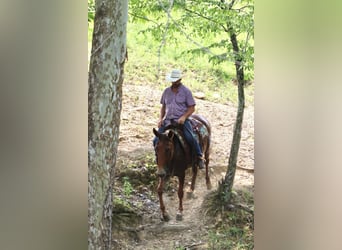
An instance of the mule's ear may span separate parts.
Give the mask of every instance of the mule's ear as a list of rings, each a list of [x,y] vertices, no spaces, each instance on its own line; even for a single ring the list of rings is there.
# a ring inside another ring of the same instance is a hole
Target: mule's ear
[[[153,132],[156,136],[157,137],[159,138],[160,137],[160,133],[154,128],[153,127]]]
[[[174,134],[174,133],[171,129],[168,134],[168,136],[172,141]]]

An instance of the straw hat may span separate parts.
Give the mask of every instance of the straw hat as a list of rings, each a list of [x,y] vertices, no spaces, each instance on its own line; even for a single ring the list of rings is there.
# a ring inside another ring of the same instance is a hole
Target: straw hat
[[[177,69],[173,69],[167,76],[166,74],[166,81],[170,82],[174,82],[182,78],[182,74],[181,70]]]

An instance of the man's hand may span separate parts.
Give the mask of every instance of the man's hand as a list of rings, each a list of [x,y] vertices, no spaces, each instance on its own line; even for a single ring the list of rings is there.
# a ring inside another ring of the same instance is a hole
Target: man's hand
[[[184,124],[184,123],[186,119],[186,117],[182,116],[178,119],[178,123],[180,124]]]
[[[158,122],[158,127],[159,129],[162,125],[163,120],[161,118]]]
[[[193,106],[189,106],[185,114],[184,114],[178,119],[178,123],[180,124],[184,124],[186,119],[194,112],[195,108],[194,106],[195,106],[194,104]]]

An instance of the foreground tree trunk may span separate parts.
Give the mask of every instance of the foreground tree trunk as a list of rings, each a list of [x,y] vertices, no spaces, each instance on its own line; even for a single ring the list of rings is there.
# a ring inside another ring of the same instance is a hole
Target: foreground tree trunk
[[[88,96],[88,249],[112,249],[112,212],[114,175],[119,134],[124,66],[126,54],[126,30],[128,15],[128,1],[124,0],[97,0],[95,8],[96,12],[95,16],[92,46],[92,54],[90,60],[88,84],[89,85]]]
[[[234,132],[230,152],[228,167],[223,183],[223,197],[224,204],[228,204],[230,201],[232,188],[233,186],[236,169],[238,155],[240,143],[243,118],[245,102],[244,91],[244,81],[245,83],[244,75],[244,71],[242,65],[241,67],[242,61],[241,57],[239,54],[239,49],[237,39],[235,34],[232,30],[230,33],[230,39],[233,46],[233,50],[235,55],[235,63],[236,73],[238,84],[238,107],[236,119],[234,127]]]

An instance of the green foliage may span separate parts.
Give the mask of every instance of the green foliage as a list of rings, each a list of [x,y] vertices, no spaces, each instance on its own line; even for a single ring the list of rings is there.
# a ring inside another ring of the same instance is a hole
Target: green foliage
[[[254,32],[254,4],[252,0],[230,1],[232,2],[220,1],[185,0],[181,1],[174,1],[174,5],[170,7],[168,1],[130,1],[131,13],[140,15],[144,11],[145,20],[154,20],[154,25],[145,30],[145,32],[150,32],[159,42],[163,37],[175,44],[179,43],[179,37],[182,36],[189,40],[194,39],[198,40],[203,46],[197,44],[197,48],[192,48],[186,52],[197,54],[201,52],[209,55],[210,62],[217,64],[227,62],[235,62],[236,56],[242,59],[243,65],[248,71],[253,71],[254,53],[253,44]],[[232,49],[229,38],[232,33],[236,34],[239,42],[240,54],[236,55],[232,53]],[[213,35],[216,39],[208,41],[207,39],[208,35]]]
[[[215,224],[215,227],[208,232],[209,238],[209,249],[253,249],[254,245],[253,241],[254,219],[254,212],[250,212],[254,210],[254,204],[253,193],[251,189],[245,189],[233,190],[230,206],[227,206],[221,195],[222,191],[220,189],[213,191],[206,196],[203,203],[202,210],[204,217],[212,221],[207,224]],[[216,218],[216,223],[214,223],[212,218]]]
[[[123,185],[123,191],[126,197],[126,198],[130,198],[131,195],[133,191],[133,188],[130,182],[129,183],[129,178],[127,177],[123,177],[124,184]]]
[[[162,90],[167,84],[164,80],[165,75],[172,67],[181,68],[184,73],[184,83],[194,91],[204,92],[207,100],[215,102],[225,103],[230,102],[237,103],[237,87],[232,83],[235,78],[235,65],[229,61],[233,58],[232,47],[227,33],[222,29],[214,30],[215,26],[220,29],[220,25],[213,25],[193,14],[195,20],[191,21],[189,12],[184,12],[185,8],[196,8],[191,5],[204,5],[208,7],[204,11],[209,15],[216,16],[211,12],[217,12],[221,1],[175,1],[170,12],[172,19],[168,19],[165,9],[169,9],[169,1],[163,1],[131,0],[129,8],[129,21],[127,31],[127,38],[128,60],[125,64],[125,84],[149,85]],[[245,79],[254,81],[253,60],[242,62],[245,69]],[[246,106],[253,104],[254,84],[245,88]],[[253,46],[247,46],[244,55],[253,59],[254,51]],[[240,46],[246,43],[247,32],[239,34]],[[89,22],[89,41],[89,56],[91,50],[92,22]],[[253,36],[250,32],[248,44],[253,45]],[[193,26],[203,27],[203,30],[195,31]],[[93,0],[88,0],[88,6],[92,6]],[[243,25],[253,31],[253,26]],[[239,1],[240,6],[247,1]],[[251,10],[251,8],[244,8],[243,11]],[[198,33],[206,35],[201,38]],[[221,18],[225,18],[223,13]],[[213,53],[208,53],[208,49]]]
[[[131,0],[129,8],[130,20],[128,27],[128,47],[129,55],[134,55],[134,64],[126,63],[126,77],[131,72],[142,77],[148,84],[165,82],[160,76],[164,77],[166,71],[173,67],[182,68],[185,72],[184,83],[195,91],[200,91],[206,93],[206,98],[211,101],[226,103],[230,101],[237,103],[237,87],[229,84],[236,76],[234,63],[237,57],[241,58],[245,73],[245,81],[254,80],[254,3],[250,0],[235,1],[232,7],[222,1],[177,0],[173,1],[173,6],[170,6],[170,1],[146,1]],[[238,39],[240,51],[239,55],[234,54],[230,38],[230,32],[235,32]],[[253,103],[253,85],[246,92],[246,104]],[[131,82],[139,82],[134,79],[127,79]],[[158,85],[161,89],[165,87]]]
[[[95,4],[94,0],[88,0],[88,26],[89,28],[89,24],[94,21],[95,13]]]
[[[123,188],[119,190],[121,190],[121,192],[114,192],[118,194],[115,196],[113,201],[114,209],[117,213],[120,213],[131,212],[132,208],[131,204],[129,202],[129,198],[130,200],[133,190],[134,190],[130,182],[128,177],[123,177]],[[118,193],[122,193],[121,195]]]
[[[243,250],[252,249],[254,248],[253,235],[251,231],[248,227],[229,225],[225,225],[227,226],[223,226],[217,230],[209,230],[209,249],[222,250],[230,249]]]
[[[120,212],[121,213],[128,211],[131,211],[132,209],[131,205],[129,203],[126,199],[122,199],[121,197],[115,197],[113,203],[114,210],[118,213]]]
[[[253,215],[250,213],[239,208],[236,208],[231,211],[221,211],[221,220],[214,229],[209,230],[209,249],[239,249],[243,250],[248,249],[254,249],[253,232]],[[250,204],[254,202],[250,200],[249,201],[245,200],[246,203],[252,205]],[[211,209],[217,209],[216,207]],[[240,197],[242,197],[240,193]]]
[[[162,43],[155,40],[152,34],[148,32],[139,32],[152,24],[140,23],[128,23],[128,35],[127,39],[128,53],[129,60],[125,63],[125,82],[129,84],[149,85],[161,89],[168,85],[164,80],[165,73],[174,67],[181,68],[184,73],[184,83],[194,91],[200,91],[205,93],[207,100],[216,102],[227,103],[228,101],[237,103],[237,95],[236,86],[230,83],[234,77],[235,71],[233,64],[218,64],[214,65],[209,63],[207,55],[197,55],[185,52],[195,47],[185,39],[180,40],[177,45],[165,47],[161,48],[160,54],[157,53]],[[249,91],[246,95],[250,103],[253,101],[253,86],[250,86],[247,91]],[[214,39],[214,35],[208,35],[208,40]]]

